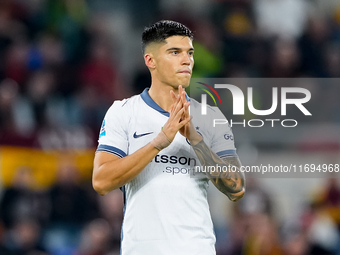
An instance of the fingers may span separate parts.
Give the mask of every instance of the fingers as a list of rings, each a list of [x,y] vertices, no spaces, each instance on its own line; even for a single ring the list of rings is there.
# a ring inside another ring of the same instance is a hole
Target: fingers
[[[178,91],[179,97],[183,91],[183,87],[180,85],[179,84]]]
[[[181,122],[182,126],[184,126],[189,123],[190,123],[191,119],[192,121],[192,116],[189,116]]]
[[[175,107],[174,105],[175,109],[172,112],[170,117],[169,120],[169,121],[173,122],[173,123],[176,128],[179,128],[183,126],[183,124],[182,126],[183,121],[187,123],[187,119],[191,120],[190,119],[190,117],[186,116],[188,117],[183,118],[184,114],[187,109],[188,106],[182,107],[178,107],[179,105],[178,103]]]
[[[185,105],[187,102],[185,90],[183,89],[182,85],[179,85],[178,90],[178,95],[177,97],[173,91],[169,92],[171,93],[171,96],[173,100],[174,103],[176,98],[177,100],[179,97],[181,101],[183,106],[185,107]],[[186,118],[189,114],[189,113],[187,110],[185,113],[185,116],[182,117]]]
[[[170,93],[171,97],[173,101],[173,103],[175,103],[177,99],[177,98],[174,92],[171,90]]]
[[[176,105],[172,104],[170,109],[170,113],[173,112],[174,106]]]
[[[178,97],[171,107],[170,118],[175,114],[182,108],[183,108],[182,102],[181,101],[179,97]]]
[[[178,95],[177,97],[173,90],[170,90],[170,91],[171,99],[172,97],[174,104],[178,98]],[[180,85],[179,84],[178,91],[179,96],[182,90],[182,86]]]
[[[182,113],[180,120],[185,119],[189,117],[189,110],[190,102],[185,102],[183,105],[181,98],[176,98],[177,102],[172,105],[171,108],[170,115],[170,119],[173,119],[180,111]]]
[[[186,102],[184,105],[185,111],[184,115],[185,113],[185,118],[189,116],[189,110],[190,102]]]
[[[178,124],[182,119],[182,117],[184,113],[185,109],[185,108],[182,107],[182,108],[177,111],[178,112],[174,112],[174,121],[178,121]]]
[[[179,96],[180,97],[184,105],[185,101],[186,103],[185,91],[182,86],[183,85],[179,85],[178,90],[178,96],[175,95],[177,94],[173,93],[175,92],[171,90],[170,93],[171,97],[173,101],[174,104],[176,102],[176,98],[177,100]]]
[[[167,122],[163,127],[163,131],[167,136],[172,141],[177,132],[179,131],[184,134],[189,133],[190,126],[186,124],[190,122],[191,118],[189,115],[189,110],[190,102],[187,102],[185,92],[181,84],[178,88],[178,95],[175,94],[174,91],[170,91],[170,95],[173,102],[170,109],[170,114],[169,118]]]

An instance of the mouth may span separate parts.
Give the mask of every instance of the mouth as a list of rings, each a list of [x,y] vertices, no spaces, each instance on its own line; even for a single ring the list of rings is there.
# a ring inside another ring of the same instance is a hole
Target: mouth
[[[189,75],[191,75],[191,71],[187,70],[183,70],[178,72],[179,73]]]

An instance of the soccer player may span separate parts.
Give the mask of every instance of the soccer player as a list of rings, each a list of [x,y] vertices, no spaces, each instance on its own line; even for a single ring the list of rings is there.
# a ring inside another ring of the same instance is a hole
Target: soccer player
[[[209,255],[215,254],[215,238],[207,200],[207,190],[209,180],[234,202],[244,195],[244,176],[238,172],[207,172],[205,178],[192,178],[190,165],[198,165],[197,158],[203,166],[215,165],[240,167],[240,163],[232,140],[224,138],[232,133],[227,124],[222,132],[214,132],[208,129],[206,122],[191,120],[189,110],[200,108],[199,102],[188,98],[183,88],[189,85],[194,63],[193,35],[185,25],[172,21],[159,21],[144,30],[142,37],[145,64],[151,72],[152,83],[150,89],[146,88],[141,94],[121,101],[115,101],[106,114],[100,131],[98,148],[94,159],[93,180],[93,188],[102,195],[120,187],[124,195],[124,219],[122,229],[121,254],[126,255],[178,255],[182,254]],[[223,114],[215,107],[208,107],[208,116],[224,118]],[[191,147],[198,156],[193,156],[190,152]]]

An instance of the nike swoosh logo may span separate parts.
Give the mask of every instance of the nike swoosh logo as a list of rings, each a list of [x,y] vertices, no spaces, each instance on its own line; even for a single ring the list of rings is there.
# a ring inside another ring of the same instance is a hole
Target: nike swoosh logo
[[[134,138],[139,138],[146,135],[152,134],[153,132],[146,133],[140,134],[136,134],[136,131],[133,135]]]

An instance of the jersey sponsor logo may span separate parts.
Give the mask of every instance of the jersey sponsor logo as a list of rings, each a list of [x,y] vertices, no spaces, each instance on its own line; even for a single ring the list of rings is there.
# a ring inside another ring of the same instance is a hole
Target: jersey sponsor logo
[[[195,176],[195,168],[179,167],[177,167],[167,166],[163,172],[164,173],[175,175],[180,174],[187,175],[185,174],[190,174],[191,176]]]
[[[234,138],[233,135],[229,134],[225,134],[224,137],[226,140],[232,140],[233,142]]]
[[[99,138],[101,138],[101,137],[106,135],[105,123],[105,119],[104,118],[100,131]]]
[[[137,134],[136,131],[133,135],[134,138],[139,138],[146,135],[152,134],[153,132],[144,133],[142,134]]]
[[[182,157],[164,155],[158,155],[160,154],[156,155],[154,159],[155,163],[166,163],[175,164],[179,163],[181,165],[196,165],[196,160],[195,158],[191,158],[182,156]]]

